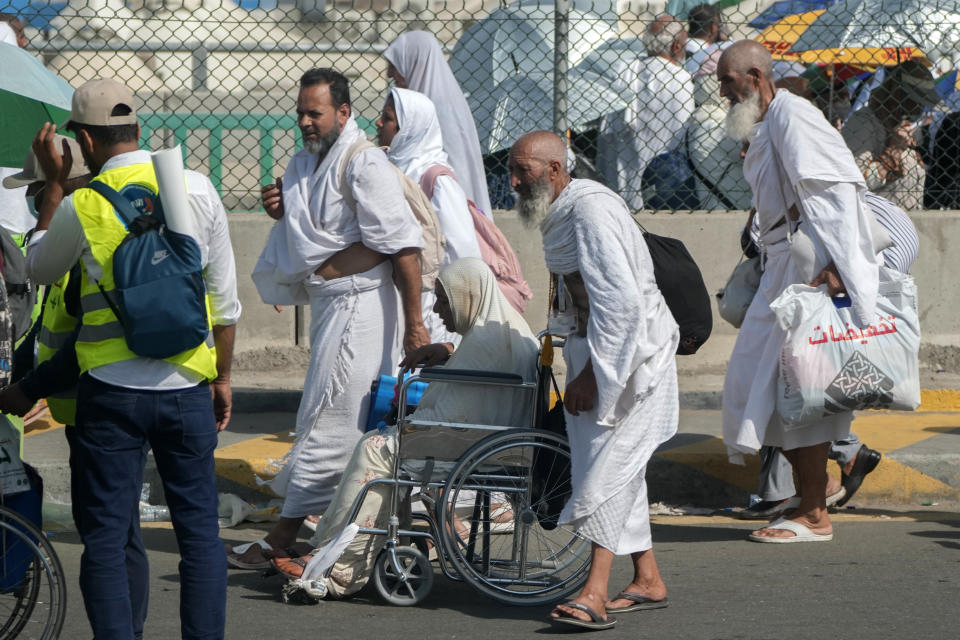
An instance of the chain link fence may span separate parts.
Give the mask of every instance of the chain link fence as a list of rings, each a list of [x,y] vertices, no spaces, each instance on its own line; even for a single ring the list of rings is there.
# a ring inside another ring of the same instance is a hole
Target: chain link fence
[[[634,209],[745,209],[752,198],[742,173],[741,144],[726,136],[727,101],[720,97],[714,69],[725,42],[748,37],[762,42],[774,55],[778,85],[809,98],[842,133],[866,177],[869,188],[908,209],[959,208],[960,141],[955,57],[960,60],[960,0],[741,0],[721,0],[711,7],[696,0],[575,0],[503,2],[496,0],[27,0],[0,0],[0,12],[20,19],[27,49],[75,87],[96,76],[114,76],[126,82],[139,98],[144,147],[184,146],[188,166],[210,175],[230,210],[258,210],[260,185],[280,175],[299,144],[295,113],[298,78],[308,68],[330,66],[350,77],[354,116],[371,136],[390,84],[383,52],[403,31],[426,30],[437,38],[473,112],[493,207],[509,208],[514,204],[505,162],[510,146],[523,132],[552,128],[569,136],[575,175],[599,179],[618,191]],[[676,17],[676,23],[651,23],[665,11]]]

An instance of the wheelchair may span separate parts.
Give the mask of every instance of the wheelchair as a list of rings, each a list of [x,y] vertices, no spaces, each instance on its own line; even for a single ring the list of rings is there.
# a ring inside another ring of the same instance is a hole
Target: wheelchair
[[[0,496],[0,640],[52,640],[59,637],[65,620],[67,587],[62,566],[53,547],[43,532],[35,523],[39,521],[42,486],[39,476],[31,467],[24,465],[32,486],[30,491]]]
[[[446,578],[464,582],[491,599],[508,605],[537,606],[565,599],[582,588],[590,565],[590,543],[571,528],[557,523],[557,517],[570,491],[569,446],[565,436],[535,427],[549,402],[550,368],[542,366],[536,383],[524,381],[521,376],[497,372],[435,368],[425,369],[401,383],[398,406],[407,407],[407,393],[417,381],[437,385],[468,385],[479,393],[488,388],[521,389],[530,399],[530,428],[417,420],[415,414],[397,417],[398,448],[392,476],[367,482],[354,501],[349,521],[355,521],[368,491],[377,484],[392,487],[386,528],[360,528],[359,533],[385,537],[385,544],[376,559],[371,579],[379,595],[388,603],[400,606],[418,605],[430,592],[435,575],[427,554],[428,542],[437,550],[438,565]],[[405,494],[416,487],[432,504],[425,514],[411,514],[409,522],[422,523],[426,527],[401,527],[401,505]]]

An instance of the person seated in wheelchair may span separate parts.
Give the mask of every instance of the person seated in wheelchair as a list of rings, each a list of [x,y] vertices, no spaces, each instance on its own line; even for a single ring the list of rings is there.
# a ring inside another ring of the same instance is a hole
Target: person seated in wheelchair
[[[412,352],[400,364],[404,370],[442,364],[448,368],[494,371],[520,375],[526,381],[535,381],[539,344],[528,325],[502,294],[493,273],[482,260],[464,257],[443,268],[437,280],[435,310],[449,331],[459,333],[463,340],[455,350],[451,344],[431,344]],[[277,570],[292,580],[300,580],[310,560],[319,554],[334,553],[339,546],[346,545],[323,584],[312,582],[308,594],[342,599],[360,590],[368,582],[383,541],[383,536],[341,534],[353,522],[362,527],[386,527],[392,487],[381,485],[370,488],[356,519],[348,522],[354,501],[364,485],[374,479],[392,477],[398,446],[397,429],[389,427],[367,433],[357,445],[330,506],[319,523],[311,543],[316,549],[298,558],[274,557],[272,561]],[[425,391],[411,419],[523,427],[528,425],[530,413],[529,396],[519,389],[436,384]]]

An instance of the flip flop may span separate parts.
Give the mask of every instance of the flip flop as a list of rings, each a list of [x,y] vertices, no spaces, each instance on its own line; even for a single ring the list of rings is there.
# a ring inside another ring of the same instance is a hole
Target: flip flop
[[[270,551],[274,548],[263,538],[256,541],[236,546],[231,548],[231,553],[227,553],[227,562],[229,566],[240,569],[249,570],[257,570],[271,568],[271,563],[269,559],[265,559],[261,562],[252,563],[241,560],[240,557],[255,545],[259,546],[262,551]]]
[[[636,611],[657,609],[669,606],[668,597],[661,600],[654,600],[644,595],[635,593],[621,592],[611,600],[625,599],[635,603],[626,607],[608,608],[606,610],[608,614],[615,613],[615,614],[632,612]]]
[[[813,542],[830,542],[833,538],[833,533],[825,534],[817,534],[804,525],[798,522],[782,518],[772,522],[764,528],[778,530],[785,530],[793,532],[796,536],[788,537],[773,537],[761,536],[751,533],[748,537],[749,540],[760,543],[785,544],[790,543]]]
[[[615,626],[616,620],[612,618],[603,618],[593,609],[587,605],[570,601],[561,605],[585,612],[590,616],[591,620],[582,620],[564,612],[558,612],[560,617],[549,616],[548,620],[552,624],[560,626],[574,626],[589,630],[604,630],[609,629]]]

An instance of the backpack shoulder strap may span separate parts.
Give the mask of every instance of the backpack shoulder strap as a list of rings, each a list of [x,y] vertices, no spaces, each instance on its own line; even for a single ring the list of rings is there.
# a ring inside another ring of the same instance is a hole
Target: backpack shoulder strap
[[[90,180],[88,187],[106,199],[115,209],[126,227],[129,227],[132,223],[140,214],[135,210],[130,202],[118,192],[104,183],[97,180]]]
[[[452,169],[441,164],[437,164],[429,167],[420,178],[420,186],[429,199],[432,199],[436,180],[441,176],[448,176],[457,181],[456,176]]]
[[[362,137],[350,144],[344,152],[338,170],[338,184],[344,199],[351,210],[356,210],[356,200],[350,186],[346,181],[346,176],[347,170],[351,162],[362,152],[375,146],[375,145],[364,137]]]

